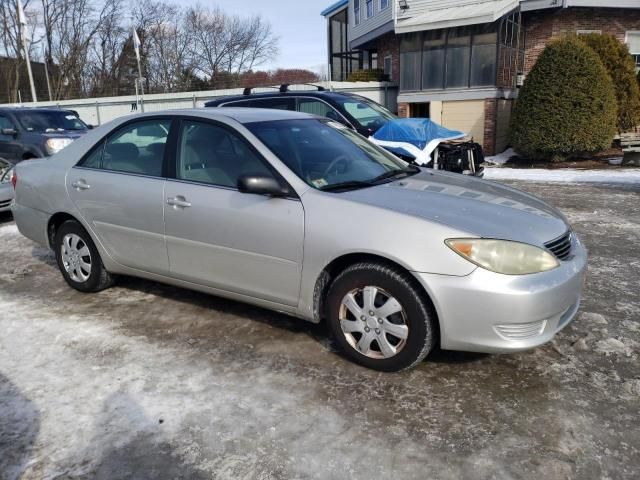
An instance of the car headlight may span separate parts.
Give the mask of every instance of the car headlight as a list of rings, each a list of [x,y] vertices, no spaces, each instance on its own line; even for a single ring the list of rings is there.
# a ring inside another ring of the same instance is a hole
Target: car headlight
[[[538,273],[550,270],[559,266],[558,260],[549,252],[541,248],[527,244],[513,241],[489,239],[472,239],[460,238],[458,239],[448,239],[444,242],[454,251],[471,262],[485,269],[498,273],[510,275],[518,275]]]
[[[69,138],[51,138],[46,141],[46,147],[48,154],[52,155],[58,152],[70,144],[73,140]]]

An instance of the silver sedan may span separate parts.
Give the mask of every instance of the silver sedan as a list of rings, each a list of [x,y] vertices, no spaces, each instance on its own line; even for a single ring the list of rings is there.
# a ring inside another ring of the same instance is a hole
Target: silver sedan
[[[10,210],[10,205],[14,196],[14,191],[11,184],[11,180],[13,173],[14,165],[0,157],[0,213],[5,212]]]
[[[16,169],[16,199],[12,211],[21,234],[53,249],[63,276],[69,286],[88,293],[112,286],[115,274],[136,276],[256,304],[313,322],[326,321],[338,346],[351,359],[370,368],[393,372],[417,364],[438,344],[441,348],[485,352],[509,352],[532,348],[548,341],[573,319],[578,309],[587,261],[585,249],[561,213],[538,198],[514,189],[482,180],[415,167],[404,162],[338,123],[300,113],[261,109],[234,108],[160,112],[122,118],[94,130],[51,158],[20,163]]]

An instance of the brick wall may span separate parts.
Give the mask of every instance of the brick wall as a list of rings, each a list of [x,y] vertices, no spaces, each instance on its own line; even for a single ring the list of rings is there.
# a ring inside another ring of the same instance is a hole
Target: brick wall
[[[378,61],[378,68],[384,68],[384,59],[387,55],[392,57],[392,67],[391,80],[397,82],[399,81],[399,41],[397,36],[392,31],[380,37],[377,41]]]
[[[578,30],[600,30],[604,33],[614,34],[619,41],[624,42],[626,31],[635,30],[640,30],[640,10],[627,9],[581,8],[574,7],[569,9],[547,10],[523,14],[523,22],[526,30],[525,45],[525,73],[529,72],[550,39],[569,33],[574,33]]]
[[[409,118],[410,112],[409,103],[403,103],[401,102],[397,104],[398,116],[401,118]]]

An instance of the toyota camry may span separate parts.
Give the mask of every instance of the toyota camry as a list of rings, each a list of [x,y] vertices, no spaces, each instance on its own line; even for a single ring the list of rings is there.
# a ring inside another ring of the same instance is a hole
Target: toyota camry
[[[573,320],[578,309],[587,261],[585,249],[561,212],[537,198],[508,186],[409,165],[338,122],[297,112],[242,108],[161,111],[121,118],[87,133],[51,158],[19,163],[14,171],[15,199],[12,210],[21,234],[54,250],[62,276],[71,287],[83,292],[96,292],[112,285],[116,275],[131,275],[250,303],[315,322],[326,321],[334,340],[346,356],[367,367],[392,372],[418,364],[433,348],[506,353],[542,345]]]

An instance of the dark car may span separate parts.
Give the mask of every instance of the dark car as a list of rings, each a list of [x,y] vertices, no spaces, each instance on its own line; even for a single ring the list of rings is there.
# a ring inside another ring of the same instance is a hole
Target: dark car
[[[1,107],[0,112],[0,158],[4,158],[14,164],[26,159],[50,156],[59,151],[91,128],[80,119],[75,111],[53,108]]]
[[[398,117],[384,107],[369,99],[356,94],[327,91],[321,86],[311,85],[318,90],[289,90],[289,84],[283,84],[272,92],[253,93],[251,88],[245,88],[243,95],[226,96],[205,103],[205,107],[243,107],[277,109],[302,112],[327,117],[343,124],[368,138],[375,134],[381,127],[390,121],[398,120]],[[430,161],[424,165],[431,168],[459,173],[463,173],[482,177],[484,156],[480,145],[471,141],[457,141],[454,145],[444,141],[436,152],[437,160],[432,153]],[[409,163],[416,162],[415,156],[383,144],[383,147]]]
[[[259,93],[252,93],[252,89],[245,89],[244,95],[228,96],[222,97],[205,103],[205,107],[244,107],[278,109],[313,114],[330,118],[352,128],[365,137],[369,137],[388,121],[398,119],[395,115],[379,104],[369,99],[355,94],[326,91],[322,86],[316,86],[317,90],[302,90],[292,91],[288,90],[288,85],[283,85],[273,92]]]

